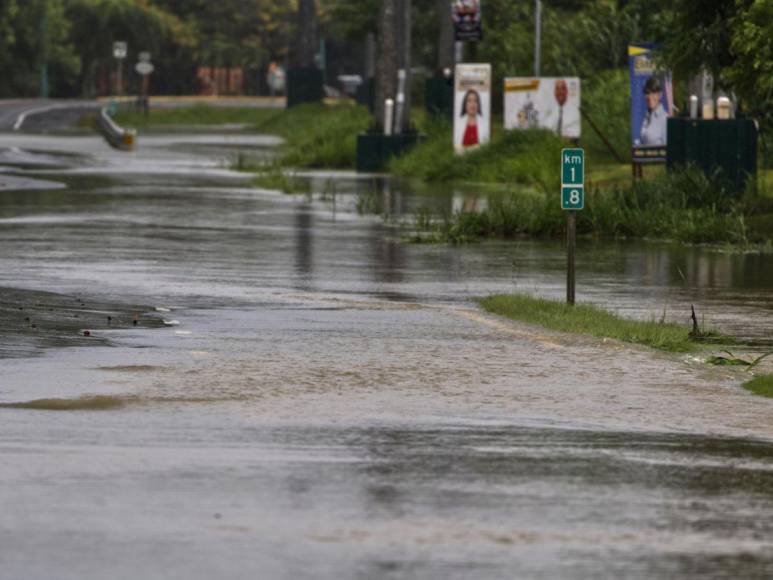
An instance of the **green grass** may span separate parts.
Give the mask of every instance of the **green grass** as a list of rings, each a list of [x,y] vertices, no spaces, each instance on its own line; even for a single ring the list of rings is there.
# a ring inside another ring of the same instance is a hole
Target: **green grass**
[[[265,118],[254,127],[257,132],[279,135],[285,139],[285,143],[280,149],[280,163],[284,166],[306,168],[327,168],[346,169],[355,167],[356,159],[356,138],[358,134],[367,130],[372,121],[367,108],[348,104],[329,106],[313,104],[279,111],[273,116]]]
[[[428,120],[420,125],[420,130],[427,135],[427,140],[391,163],[390,168],[395,174],[433,182],[461,181],[520,184],[546,191],[559,187],[558,162],[563,141],[548,131],[529,131],[511,132],[495,129],[491,142],[462,156],[457,155],[453,152],[450,122],[439,120]],[[501,125],[500,121],[494,120],[494,127]]]
[[[204,125],[242,124],[252,131],[280,136],[286,141],[280,149],[280,163],[284,166],[308,168],[354,168],[356,159],[356,136],[367,129],[373,120],[366,108],[349,104],[328,106],[320,104],[307,105],[286,109],[243,107],[218,107],[206,104],[197,104],[189,106],[151,109],[149,117],[129,109],[120,110],[116,116],[116,121],[123,126],[139,128]]]
[[[254,185],[261,188],[280,191],[287,194],[304,193],[310,193],[311,189],[309,180],[298,177],[292,173],[286,171],[277,163],[266,165],[257,172],[253,180]]]
[[[640,321],[622,318],[613,313],[591,305],[582,305],[570,306],[562,302],[537,298],[522,294],[496,295],[479,300],[480,305],[487,311],[501,316],[563,332],[587,334],[597,337],[614,339],[629,343],[640,344],[670,352],[688,352],[696,349],[697,343],[690,338],[690,327],[654,321]]]
[[[240,124],[255,126],[278,114],[277,109],[249,107],[221,107],[201,103],[187,106],[164,108],[151,108],[149,116],[130,109],[120,109],[114,118],[119,125],[136,128],[180,126]]]
[[[773,398],[773,374],[761,374],[747,381],[743,385],[744,388],[757,395]]]

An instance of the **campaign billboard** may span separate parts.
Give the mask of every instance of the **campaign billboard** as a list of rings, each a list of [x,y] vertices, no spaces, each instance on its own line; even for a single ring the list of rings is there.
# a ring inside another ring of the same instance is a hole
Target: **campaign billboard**
[[[454,123],[454,148],[457,153],[463,153],[488,142],[490,138],[491,106],[491,64],[458,64],[455,70]]]
[[[471,41],[480,41],[482,37],[481,12],[480,0],[451,0],[451,12],[454,25],[455,35],[455,40],[460,42]]]
[[[647,43],[629,45],[628,52],[629,56],[631,111],[631,127],[633,160],[643,162],[649,161],[656,162],[665,161],[667,141],[667,120],[673,113],[673,89],[671,72],[658,67],[656,61],[657,45]]]
[[[504,115],[505,129],[509,130],[538,128],[551,130],[560,136],[568,138],[579,138],[581,134],[581,118],[580,114],[581,94],[581,83],[578,77],[515,77],[504,79]]]

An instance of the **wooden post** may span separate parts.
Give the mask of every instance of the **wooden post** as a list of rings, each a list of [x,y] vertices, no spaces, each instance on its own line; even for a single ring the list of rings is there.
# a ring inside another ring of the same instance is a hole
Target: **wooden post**
[[[576,242],[576,210],[569,210],[567,213],[567,302],[570,306],[575,304],[575,264]]]

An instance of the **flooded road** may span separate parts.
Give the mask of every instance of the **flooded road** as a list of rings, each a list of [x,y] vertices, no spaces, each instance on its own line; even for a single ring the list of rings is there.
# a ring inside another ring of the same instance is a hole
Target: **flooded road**
[[[470,301],[474,296],[517,290],[560,297],[563,291],[564,254],[560,243],[545,241],[496,242],[460,247],[404,244],[393,225],[427,206],[440,213],[465,203],[466,193],[426,194],[395,184],[334,174],[314,177],[311,195],[289,196],[252,187],[248,177],[228,170],[238,153],[268,154],[277,141],[260,135],[142,135],[137,153],[118,154],[91,136],[3,135],[0,139],[5,174],[67,185],[0,192],[0,287],[5,288],[0,369],[0,578],[665,578],[768,578],[773,570],[773,403],[740,390],[741,373],[708,367],[695,359],[530,328],[485,315]],[[773,257],[639,243],[614,244],[585,241],[580,246],[578,298],[610,306],[627,315],[685,320],[692,303],[709,324],[764,347],[773,340]],[[58,309],[70,317],[67,326],[53,320]],[[33,305],[13,310],[26,295]]]

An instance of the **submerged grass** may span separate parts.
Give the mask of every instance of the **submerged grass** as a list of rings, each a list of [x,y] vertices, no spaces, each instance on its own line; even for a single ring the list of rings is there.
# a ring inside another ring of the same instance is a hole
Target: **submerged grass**
[[[691,243],[720,243],[741,246],[764,243],[773,237],[773,229],[766,231],[758,215],[755,228],[749,228],[747,221],[751,206],[755,205],[768,212],[764,196],[753,191],[742,196],[730,194],[700,172],[689,170],[662,175],[653,179],[624,185],[618,184],[605,189],[596,187],[588,189],[585,209],[577,213],[578,235],[619,239],[632,238],[649,238]],[[419,233],[439,241],[458,243],[489,237],[508,238],[523,234],[556,237],[562,235],[565,224],[565,214],[560,207],[557,184],[553,190],[522,188],[506,193],[489,196],[487,209],[479,212],[461,212],[421,224]]]
[[[744,388],[757,395],[773,398],[773,374],[761,374],[747,381],[743,385]]]
[[[537,298],[522,294],[495,295],[479,300],[480,305],[489,312],[509,318],[563,332],[589,334],[596,337],[616,339],[625,342],[644,345],[670,352],[688,352],[696,349],[696,343],[690,338],[690,328],[676,324],[652,321],[637,321],[620,317],[615,314],[592,305],[582,305],[570,306],[564,303],[552,300]]]
[[[272,190],[277,190],[287,194],[302,193],[309,193],[311,190],[311,185],[308,179],[301,178],[282,169],[281,165],[274,163],[269,163],[257,169],[256,175],[251,182],[257,187]]]
[[[56,398],[40,399],[22,402],[0,404],[0,408],[57,411],[104,410],[112,410],[124,407],[128,403],[125,399],[120,397],[104,395],[96,395],[94,396],[84,396],[73,399],[64,399]]]

